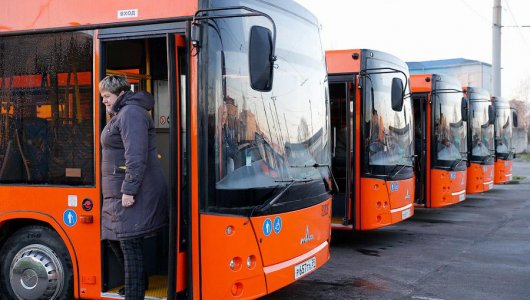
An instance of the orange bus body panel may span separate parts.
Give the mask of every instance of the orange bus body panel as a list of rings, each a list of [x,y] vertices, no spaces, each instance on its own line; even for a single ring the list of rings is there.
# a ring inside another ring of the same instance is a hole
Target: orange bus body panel
[[[328,74],[333,74],[348,73],[359,72],[361,59],[360,57],[361,49],[355,49],[353,50],[340,50],[326,51],[326,62],[327,66]],[[359,54],[359,59],[354,60],[351,56],[355,53]]]
[[[294,266],[314,257],[316,260],[316,269],[307,274],[311,273],[319,268],[330,259],[329,241],[325,241],[309,252],[300,256],[279,264],[264,268],[267,283],[268,293],[273,292],[292,283],[294,280]]]
[[[362,230],[369,230],[379,228],[397,223],[413,215],[414,211],[413,203],[414,195],[414,187],[415,177],[409,179],[394,181],[387,181],[379,179],[369,178],[361,178],[361,208],[358,212],[357,218],[361,220],[361,227],[355,229]],[[398,189],[391,188],[397,184]]]
[[[260,252],[256,240],[252,223],[247,220],[249,218],[211,215],[202,214],[201,219],[201,248],[208,250],[201,254],[202,282],[202,298],[207,299],[254,299],[266,295],[267,290]],[[247,258],[251,255],[255,257],[255,265],[251,268],[247,267]],[[236,283],[241,284],[240,294],[233,295],[232,288]],[[230,263],[233,258],[238,262],[234,270],[230,269]],[[227,227],[232,227],[231,234],[227,234]]]
[[[329,246],[331,227],[331,198],[320,204],[296,211],[274,215],[252,218],[252,222],[255,232],[260,247],[267,284],[267,292],[270,293],[295,281],[294,276],[294,265],[316,256],[316,270],[329,260]],[[282,230],[277,234],[273,231],[269,236],[265,236],[262,229],[265,220],[269,218],[272,222],[276,216],[280,216],[282,220]],[[287,247],[288,244],[296,243],[300,247]],[[286,257],[291,258],[285,262]],[[302,223],[301,220],[307,220]]]
[[[512,177],[512,167],[513,161],[511,160],[506,160],[499,159],[495,162],[494,179],[494,183],[497,184],[503,184],[509,181],[511,181]]]
[[[466,189],[467,171],[450,171],[434,169],[431,172],[431,202],[430,207],[437,208],[454,204],[465,200],[466,196]],[[454,175],[454,179],[450,177]]]
[[[47,0],[20,0],[18,1],[4,1],[0,15],[0,32],[32,30],[68,27],[97,24],[137,21],[142,20],[171,18],[175,17],[192,16],[198,8],[198,1],[186,1],[158,0],[154,6],[151,1],[135,0],[124,1],[110,0],[76,1],[64,0],[51,1]]]
[[[201,253],[202,281],[203,287],[209,287],[202,291],[204,299],[253,299],[265,295],[283,287],[295,281],[294,266],[314,257],[318,268],[329,260],[330,218],[331,199],[320,204],[300,210],[281,214],[255,217],[249,222],[248,218],[211,215],[202,214],[201,219],[201,235],[209,237],[201,239],[201,248],[206,249],[216,249],[216,252],[208,251]],[[272,230],[268,236],[263,233],[263,226],[266,219],[271,221],[280,216],[282,226],[278,232]],[[251,267],[246,266],[248,257],[255,257]],[[285,247],[294,241],[300,247]],[[229,275],[219,278],[219,270],[226,270],[222,274]],[[236,263],[233,271],[229,266],[232,260]]]
[[[480,193],[484,191],[484,173],[483,166],[479,164],[475,163],[471,163],[469,167],[467,169],[467,186],[466,188],[467,194],[473,194]]]
[[[485,165],[487,166],[483,166],[484,178],[483,187],[484,185],[484,191],[487,191],[493,188],[494,181],[495,165]]]
[[[432,74],[412,74],[414,75],[410,75],[410,82],[411,92],[414,93],[429,93],[428,95],[429,99],[430,99],[432,88]]]
[[[49,224],[60,236],[68,250],[73,265],[74,281],[74,297],[99,298],[101,282],[96,281],[100,278],[101,271],[100,264],[93,262],[100,261],[100,233],[99,214],[99,188],[53,188],[26,186],[0,186],[0,192],[2,199],[2,213],[0,217],[0,223],[13,219],[25,219],[38,220]],[[73,210],[79,216],[92,216],[94,223],[84,223],[78,222],[70,227],[63,222],[63,215],[67,209]],[[92,199],[94,204],[93,209],[89,212],[83,210],[80,203],[87,198]],[[77,199],[77,206],[69,206],[68,202],[74,195]]]
[[[474,163],[471,163],[467,170],[468,173],[467,178],[467,194],[474,194],[484,192],[490,190],[493,186],[494,168],[496,167],[493,165],[482,165]]]

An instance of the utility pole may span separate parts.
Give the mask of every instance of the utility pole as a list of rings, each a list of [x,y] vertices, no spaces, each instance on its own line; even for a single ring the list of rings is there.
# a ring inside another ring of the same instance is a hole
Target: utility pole
[[[492,96],[500,97],[502,93],[501,88],[501,32],[502,22],[501,18],[502,14],[501,0],[494,0],[492,26],[492,78]]]

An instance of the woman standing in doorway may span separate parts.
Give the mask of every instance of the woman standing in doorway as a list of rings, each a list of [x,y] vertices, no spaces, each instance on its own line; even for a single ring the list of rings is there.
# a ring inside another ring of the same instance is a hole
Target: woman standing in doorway
[[[102,159],[102,189],[103,195],[102,220],[102,239],[107,240],[125,269],[125,299],[144,299],[146,286],[143,260],[142,239],[165,226],[168,222],[167,189],[161,166],[158,160],[153,120],[148,112],[154,105],[154,99],[150,94],[142,92],[133,93],[126,76],[111,75],[104,78],[99,84],[99,90],[108,114],[112,117],[101,133]]]

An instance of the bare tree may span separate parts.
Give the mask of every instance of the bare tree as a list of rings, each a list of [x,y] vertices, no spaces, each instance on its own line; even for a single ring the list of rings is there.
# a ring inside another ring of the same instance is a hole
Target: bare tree
[[[527,106],[530,102],[530,75],[524,79],[520,81],[518,85],[512,92],[512,96],[511,98],[523,101]]]

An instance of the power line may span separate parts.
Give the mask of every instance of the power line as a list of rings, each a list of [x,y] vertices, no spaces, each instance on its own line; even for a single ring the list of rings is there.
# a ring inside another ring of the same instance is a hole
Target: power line
[[[505,3],[509,13],[512,19],[515,24],[515,27],[517,27],[519,35],[524,43],[528,51],[529,50],[530,52],[530,47],[528,43],[521,30],[521,27],[524,27],[519,25],[514,15],[508,2],[508,0],[504,0]],[[530,26],[526,25],[523,26],[526,27],[530,27]]]
[[[461,0],[462,3],[466,6],[475,14],[485,22],[489,24],[491,23],[491,19],[488,18],[484,16],[480,13],[471,5],[465,0]]]

